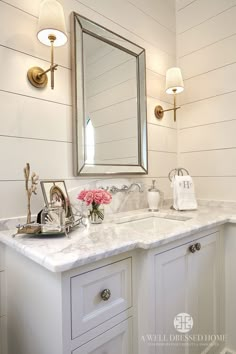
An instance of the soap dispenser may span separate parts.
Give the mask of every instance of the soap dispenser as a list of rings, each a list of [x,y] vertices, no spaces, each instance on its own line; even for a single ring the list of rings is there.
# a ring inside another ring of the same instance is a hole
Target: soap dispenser
[[[156,211],[160,210],[158,208],[160,200],[160,190],[156,188],[155,183],[156,185],[156,180],[152,180],[152,185],[148,191],[148,197],[149,211]]]

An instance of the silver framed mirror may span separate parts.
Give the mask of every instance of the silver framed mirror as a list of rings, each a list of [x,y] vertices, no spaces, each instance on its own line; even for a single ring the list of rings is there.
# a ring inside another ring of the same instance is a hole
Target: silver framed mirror
[[[139,46],[86,18],[73,12],[72,17],[72,77],[73,99],[73,138],[74,160],[74,175],[79,176],[112,174],[117,175],[126,174],[148,174],[147,143],[146,83],[145,50]]]

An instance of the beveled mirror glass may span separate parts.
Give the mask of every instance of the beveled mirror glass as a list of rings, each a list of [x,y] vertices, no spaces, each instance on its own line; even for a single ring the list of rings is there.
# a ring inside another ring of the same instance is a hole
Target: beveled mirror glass
[[[72,13],[72,57],[73,109],[74,123],[73,127],[74,137],[74,175],[135,174],[147,174],[147,130],[146,107],[146,79],[145,50],[124,38],[78,14]]]

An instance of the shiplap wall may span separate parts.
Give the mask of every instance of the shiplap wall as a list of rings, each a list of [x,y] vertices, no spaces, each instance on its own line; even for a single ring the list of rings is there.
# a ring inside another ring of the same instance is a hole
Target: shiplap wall
[[[198,199],[236,200],[236,116],[235,112],[236,90],[236,0],[196,0],[194,1],[177,1],[177,10],[176,14],[177,22],[176,28],[177,32],[177,48],[178,64],[182,70],[185,82],[185,90],[181,99],[182,107],[178,114],[179,165],[186,167],[194,177]]]
[[[0,91],[1,113],[0,136],[0,193],[2,202],[0,204],[0,218],[14,216],[25,215],[25,195],[23,179],[23,168],[26,162],[30,162],[33,170],[39,173],[41,179],[65,179],[69,188],[78,185],[88,183],[85,179],[73,177],[72,160],[72,133],[71,80],[70,57],[70,37],[67,46],[56,49],[55,53],[56,61],[59,65],[55,78],[55,88],[53,92],[50,88],[50,84],[45,90],[39,90],[31,86],[26,79],[27,69],[33,66],[41,66],[46,69],[49,65],[49,48],[41,44],[36,38],[38,12],[40,0],[7,0],[0,2],[0,54],[1,70]],[[176,166],[177,156],[177,131],[170,114],[163,122],[158,122],[154,117],[153,110],[156,104],[162,104],[169,108],[170,97],[164,93],[164,82],[166,69],[175,63],[175,7],[174,0],[165,1],[159,0],[98,0],[61,0],[65,13],[68,31],[70,33],[70,14],[73,10],[95,21],[145,48],[147,57],[147,91],[149,139],[149,175],[143,178],[144,182],[150,184],[152,176],[159,179],[159,188],[165,192],[166,198],[171,196],[167,175],[170,169]],[[42,205],[42,198],[40,190],[38,197],[33,198],[33,212],[37,212]]]

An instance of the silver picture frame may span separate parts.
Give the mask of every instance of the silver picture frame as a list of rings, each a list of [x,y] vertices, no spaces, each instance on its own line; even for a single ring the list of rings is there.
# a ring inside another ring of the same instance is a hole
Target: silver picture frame
[[[64,209],[65,213],[65,218],[66,224],[69,224],[74,222],[74,217],[70,201],[65,182],[64,180],[42,180],[40,183],[45,203],[48,208],[52,205],[56,206],[60,206]]]

